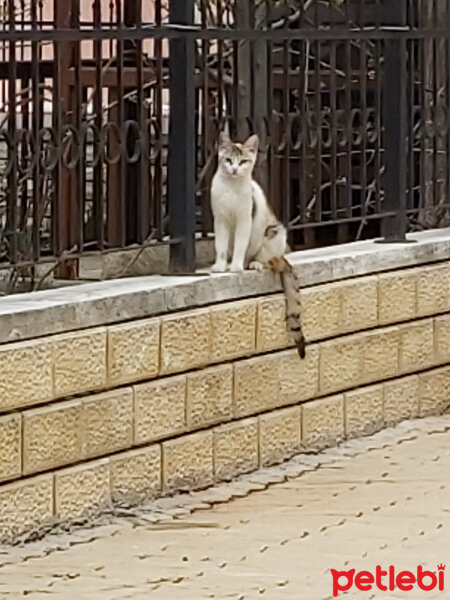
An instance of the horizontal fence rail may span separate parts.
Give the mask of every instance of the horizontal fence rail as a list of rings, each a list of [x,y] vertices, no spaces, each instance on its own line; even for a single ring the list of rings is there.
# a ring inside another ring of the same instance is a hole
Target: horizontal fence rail
[[[0,31],[0,42],[57,42],[66,41],[131,40],[142,41],[150,38],[162,40],[177,39],[193,40],[252,41],[258,40],[271,41],[288,41],[299,40],[330,41],[330,29],[305,28],[301,30],[280,30],[237,28],[211,28],[205,29],[200,26],[177,25],[169,24],[158,27],[148,23],[144,23],[138,28],[84,28],[76,30],[63,28],[59,29],[23,30]],[[450,30],[445,27],[414,29],[408,26],[381,26],[379,27],[359,27],[343,29],[336,28],[332,30],[332,40],[372,40],[395,39],[422,40],[427,39],[450,39]]]
[[[301,0],[281,2],[259,0],[0,0],[0,294],[42,287],[50,277],[79,279],[81,259],[127,250],[138,251],[169,244],[172,272],[192,272],[195,267],[195,241],[213,233],[208,190],[216,165],[217,132],[227,126],[237,141],[257,132],[261,143],[255,175],[265,190],[276,213],[288,228],[290,245],[297,249],[369,238],[404,241],[406,232],[450,225],[450,4],[443,0]]]

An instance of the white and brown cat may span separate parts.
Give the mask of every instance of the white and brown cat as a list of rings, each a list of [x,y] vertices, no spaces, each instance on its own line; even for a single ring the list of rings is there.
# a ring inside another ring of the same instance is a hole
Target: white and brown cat
[[[258,153],[259,141],[255,134],[242,144],[232,142],[226,133],[221,133],[219,137],[218,152],[218,167],[213,179],[211,189],[211,203],[214,220],[216,259],[212,272],[225,272],[228,268],[228,260],[231,256],[230,272],[240,272],[247,268],[257,270],[268,268],[280,275],[286,298],[286,325],[296,345],[300,357],[304,359],[306,342],[302,331],[299,283],[292,267],[284,256],[289,250],[287,243],[287,233],[285,227],[277,220],[270,207],[263,191],[252,176]]]

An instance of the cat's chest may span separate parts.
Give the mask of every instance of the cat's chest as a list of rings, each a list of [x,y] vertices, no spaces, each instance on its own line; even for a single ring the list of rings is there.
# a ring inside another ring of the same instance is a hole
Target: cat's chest
[[[251,186],[233,186],[217,185],[212,190],[211,198],[214,212],[217,214],[230,215],[238,215],[241,213],[246,213],[252,210],[252,190]]]

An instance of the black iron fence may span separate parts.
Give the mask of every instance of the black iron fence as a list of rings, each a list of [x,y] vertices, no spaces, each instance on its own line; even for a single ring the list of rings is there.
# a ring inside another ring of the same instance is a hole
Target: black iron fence
[[[169,243],[173,271],[191,271],[195,264],[195,239],[212,233],[208,191],[215,164],[216,132],[226,125],[239,140],[256,131],[262,139],[256,176],[265,188],[276,213],[288,227],[292,247],[301,248],[381,236],[391,240],[404,240],[406,231],[446,226],[450,223],[450,3],[445,0],[127,0],[7,0],[0,0],[0,273],[6,273],[6,291],[13,291],[18,277],[36,279],[36,265],[47,262],[58,277],[77,278],[80,256]]]

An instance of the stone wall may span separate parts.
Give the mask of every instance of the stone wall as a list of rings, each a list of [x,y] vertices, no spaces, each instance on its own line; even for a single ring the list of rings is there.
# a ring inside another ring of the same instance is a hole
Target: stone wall
[[[298,273],[306,286],[303,290],[303,317],[305,332],[310,343],[305,361],[300,361],[284,330],[284,298],[278,291],[278,282],[270,273],[179,278],[151,278],[95,284],[0,300],[0,538],[6,540],[55,519],[68,521],[102,510],[118,499],[133,502],[179,490],[197,488],[288,459],[299,451],[317,451],[347,438],[369,434],[401,420],[443,412],[450,405],[450,236],[441,233],[417,235],[417,245],[383,246],[368,242],[292,255]]]

